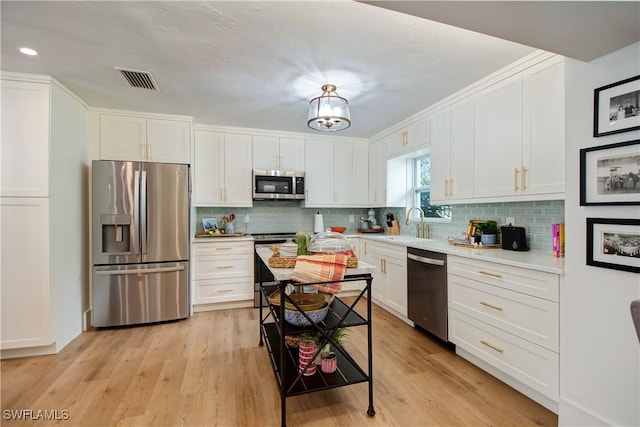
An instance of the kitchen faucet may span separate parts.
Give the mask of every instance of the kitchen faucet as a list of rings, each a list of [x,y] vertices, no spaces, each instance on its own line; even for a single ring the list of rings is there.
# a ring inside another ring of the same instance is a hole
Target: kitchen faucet
[[[405,225],[410,225],[410,215],[412,211],[417,209],[420,214],[420,223],[416,225],[416,237],[428,239],[430,238],[430,229],[429,224],[424,224],[424,211],[419,207],[412,207],[407,211]]]

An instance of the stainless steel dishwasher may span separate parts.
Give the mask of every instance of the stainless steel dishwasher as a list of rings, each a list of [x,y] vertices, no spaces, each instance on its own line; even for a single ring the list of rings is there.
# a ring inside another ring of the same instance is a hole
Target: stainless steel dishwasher
[[[443,340],[448,342],[448,302],[447,291],[446,254],[413,248],[408,248],[407,272],[408,278],[408,317],[418,326]]]

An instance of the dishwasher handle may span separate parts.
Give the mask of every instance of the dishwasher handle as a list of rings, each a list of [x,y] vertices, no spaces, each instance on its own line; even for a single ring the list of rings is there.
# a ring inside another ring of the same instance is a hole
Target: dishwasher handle
[[[439,266],[443,266],[445,265],[445,261],[443,260],[428,258],[416,255],[410,253],[406,256],[410,259],[419,262],[427,264]]]

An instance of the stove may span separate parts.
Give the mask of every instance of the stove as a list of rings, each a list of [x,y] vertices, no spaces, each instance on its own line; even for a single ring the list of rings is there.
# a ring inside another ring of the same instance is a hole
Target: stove
[[[254,251],[254,307],[259,307],[261,303],[264,306],[268,305],[263,295],[261,299],[260,282],[261,278],[263,283],[275,284],[273,276],[269,270],[261,261],[258,255]],[[275,233],[252,233],[252,237],[254,238],[254,247],[260,247],[269,246],[286,242],[288,239],[295,240],[296,234],[295,232],[279,232]]]
[[[256,244],[269,244],[284,243],[288,239],[294,240],[296,236],[296,232],[278,232],[276,233],[252,233],[252,237],[253,237]]]

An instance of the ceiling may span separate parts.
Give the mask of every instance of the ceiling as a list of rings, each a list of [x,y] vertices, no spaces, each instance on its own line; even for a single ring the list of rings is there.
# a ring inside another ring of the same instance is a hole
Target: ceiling
[[[353,125],[336,135],[368,138],[475,81],[541,47],[579,59],[595,58],[640,40],[639,2],[374,2],[376,6],[354,1],[171,1],[165,2],[1,1],[1,60],[2,70],[51,75],[83,99],[90,107],[118,109],[193,116],[196,123],[314,133],[306,127],[308,100],[320,94],[321,84],[336,84],[339,94],[349,100]],[[130,87],[114,66],[151,72],[160,91]],[[17,52],[22,45],[38,50],[39,56],[29,57]],[[435,21],[472,28],[475,32]]]

